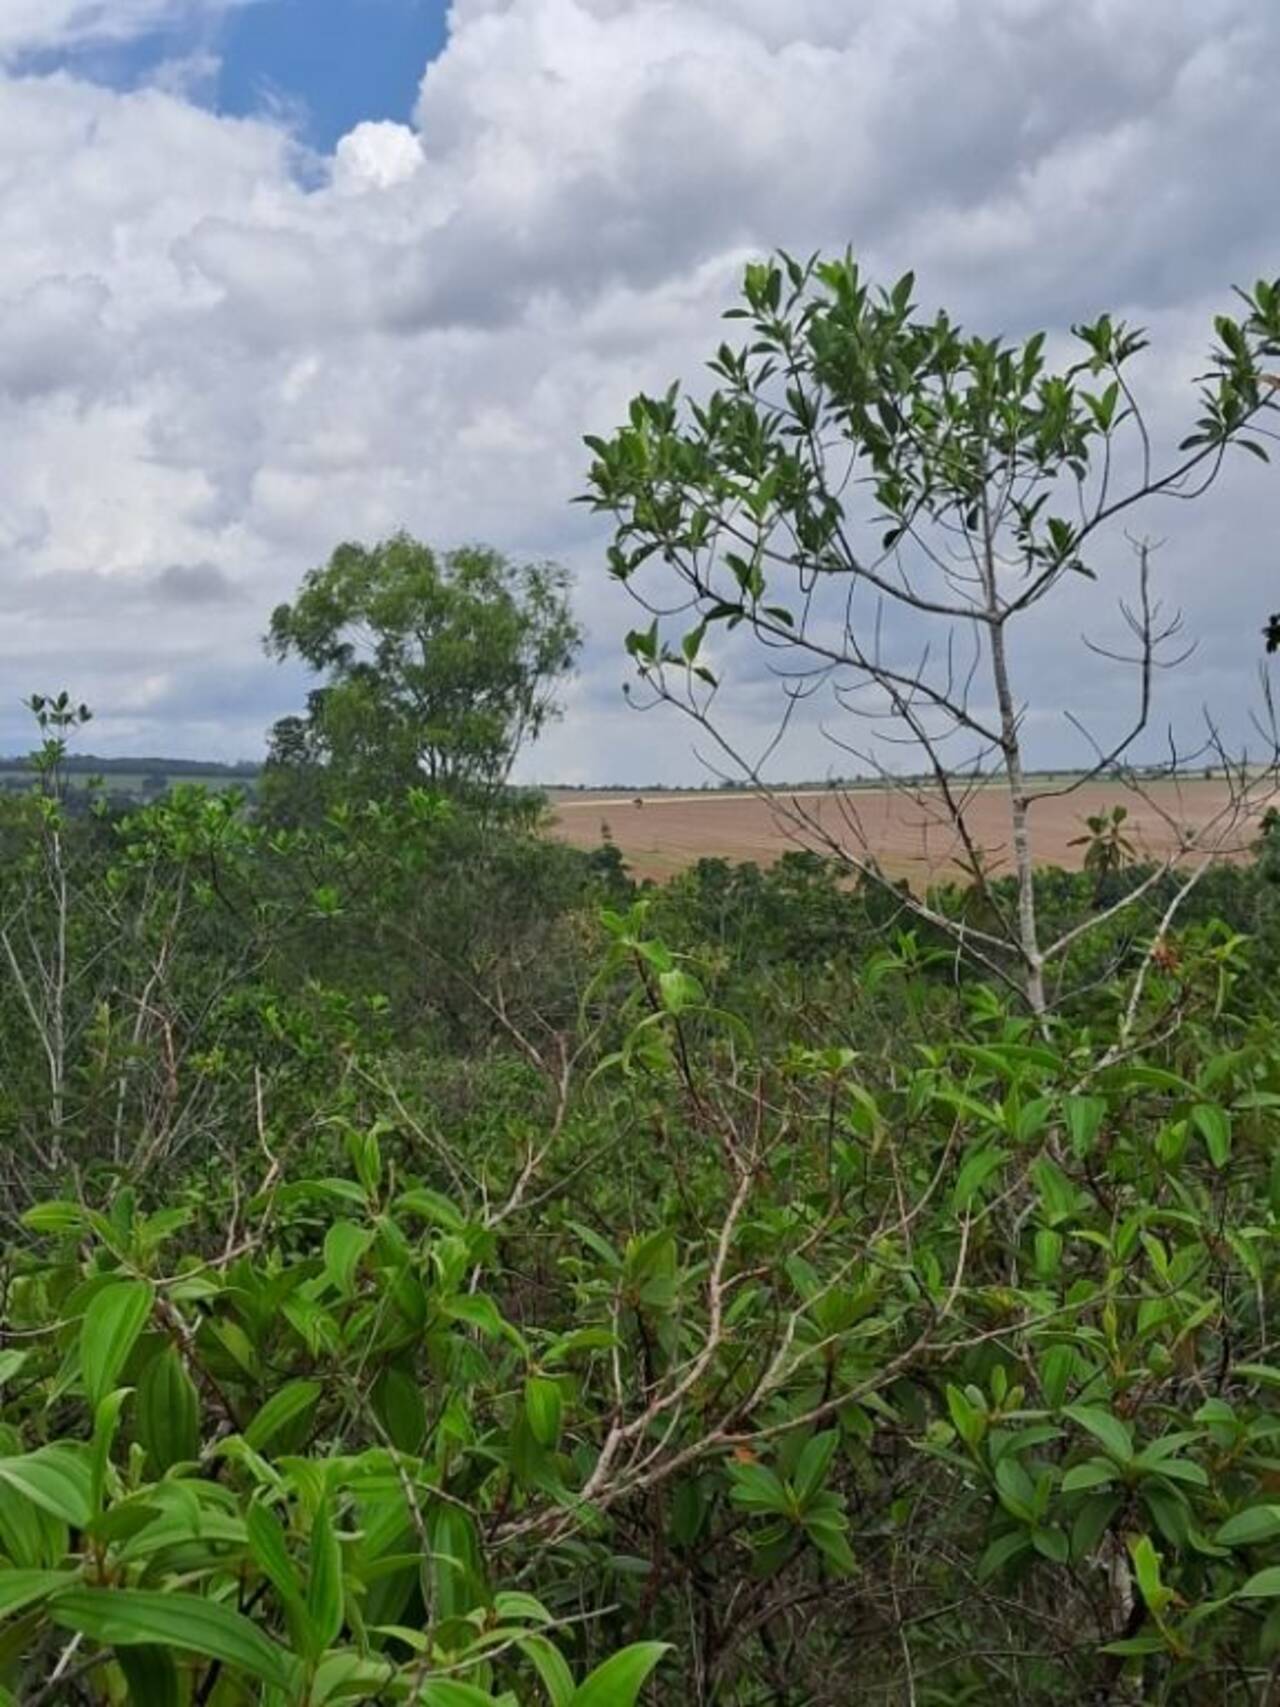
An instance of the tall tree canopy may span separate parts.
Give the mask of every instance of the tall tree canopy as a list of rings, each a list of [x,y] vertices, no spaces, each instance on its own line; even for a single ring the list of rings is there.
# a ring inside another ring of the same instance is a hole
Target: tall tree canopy
[[[572,665],[581,638],[568,606],[566,571],[551,563],[514,563],[493,549],[475,546],[439,553],[403,532],[371,547],[346,542],[335,550],[327,564],[308,573],[294,602],[276,607],[265,642],[277,659],[300,658],[325,679],[309,697],[306,714],[277,722],[270,741],[272,769],[327,773],[345,787],[377,795],[422,783],[454,793],[488,793],[505,782],[517,753],[556,714],[555,689]]]

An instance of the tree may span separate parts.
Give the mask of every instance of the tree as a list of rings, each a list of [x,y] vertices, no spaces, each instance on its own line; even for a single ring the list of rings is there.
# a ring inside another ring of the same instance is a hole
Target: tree
[[[467,547],[439,554],[403,532],[372,547],[343,543],[324,566],[308,573],[294,602],[276,607],[265,643],[276,659],[298,657],[325,680],[310,696],[305,716],[281,719],[272,732],[269,766],[276,778],[325,775],[346,790],[375,797],[422,785],[457,794],[488,796],[505,783],[517,753],[556,713],[554,690],[572,665],[581,637],[568,609],[566,571],[550,563],[516,564],[487,547]]]
[[[1087,732],[1091,760],[1079,779],[1035,785],[1023,750],[1027,708],[1015,679],[1010,637],[1019,622],[1075,577],[1098,578],[1097,551],[1109,531],[1132,530],[1138,507],[1160,498],[1196,499],[1212,484],[1234,446],[1266,460],[1266,419],[1278,402],[1262,363],[1280,354],[1280,281],[1257,283],[1237,319],[1220,315],[1196,423],[1163,467],[1131,377],[1145,334],[1107,315],[1073,330],[1080,356],[1055,372],[1042,333],[1017,344],[967,334],[945,313],[919,315],[910,273],[886,291],[870,287],[852,257],[801,264],[787,256],[747,267],[743,305],[728,314],[749,324],[744,348],[723,343],[710,365],[719,385],[704,402],[682,403],[678,389],[633,400],[628,421],[611,439],[593,438],[588,500],[617,523],[609,567],[655,618],[628,638],[629,651],[655,696],[686,711],[736,770],[769,796],[797,836],[884,882],[859,826],[856,794],[842,794],[838,826],[799,797],[781,797],[762,774],[798,704],[827,690],[840,717],[831,739],[947,828],[957,861],[974,874],[993,869],[991,854],[1012,855],[1016,904],[989,896],[993,921],[978,927],[914,897],[910,905],[1043,1015],[1048,964],[1068,954],[1077,932],[1044,942],[1037,916],[1031,816],[1036,802],[1103,775],[1117,779],[1163,814],[1171,851],[1148,885],[1179,869],[1191,884],[1274,785],[1274,774],[1231,763],[1211,724],[1206,743],[1232,787],[1208,826],[1189,833],[1125,758],[1150,721],[1154,672],[1179,660],[1179,620],[1154,595],[1151,545],[1136,538],[1134,596],[1122,607],[1130,642],[1092,649],[1134,672],[1137,701],[1129,727],[1114,737]],[[718,720],[708,634],[740,629],[757,642],[782,691],[781,727],[760,756],[743,754]],[[971,792],[995,776],[1008,791],[1008,847],[981,848],[966,813]],[[671,609],[687,614],[687,629],[674,637],[661,624]],[[857,718],[877,732],[861,743],[848,732]],[[663,584],[648,592],[648,565],[659,565]],[[885,742],[897,743],[898,763],[885,762]],[[928,782],[903,777],[923,764]]]

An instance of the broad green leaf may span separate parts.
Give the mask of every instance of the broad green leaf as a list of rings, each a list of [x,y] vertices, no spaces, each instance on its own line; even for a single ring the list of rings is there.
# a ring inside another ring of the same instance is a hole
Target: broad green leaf
[[[1120,1465],[1127,1465],[1133,1458],[1132,1438],[1126,1425],[1110,1412],[1096,1406],[1076,1404],[1063,1407],[1063,1413],[1096,1439]]]
[[[69,1586],[76,1581],[76,1572],[32,1569],[0,1570],[0,1618],[7,1618],[23,1608],[42,1600],[57,1590]]]
[[[1039,1379],[1045,1402],[1050,1408],[1057,1409],[1065,1400],[1076,1363],[1076,1354],[1074,1348],[1066,1344],[1058,1344],[1049,1347],[1039,1360]]]
[[[1068,1537],[1062,1530],[1048,1527],[1037,1527],[1032,1534],[1032,1540],[1035,1550],[1045,1558],[1056,1564],[1062,1565],[1068,1562],[1070,1548]]]
[[[165,1647],[142,1645],[136,1646],[122,1645],[117,1650],[117,1660],[128,1684],[130,1707],[182,1707],[184,1696],[177,1667],[171,1650]]]
[[[355,1276],[358,1265],[372,1242],[374,1235],[371,1229],[358,1226],[351,1222],[338,1221],[329,1228],[324,1240],[324,1260],[326,1271],[343,1297],[350,1297],[355,1291]]]
[[[562,1397],[559,1382],[549,1377],[534,1374],[526,1380],[524,1398],[526,1416],[534,1439],[540,1446],[549,1449],[554,1448],[559,1440],[562,1422]]]
[[[1221,1545],[1233,1547],[1252,1546],[1271,1540],[1280,1533],[1280,1505],[1271,1504],[1251,1507],[1226,1520],[1216,1531],[1214,1538]]]
[[[1205,1142],[1206,1149],[1215,1168],[1222,1169],[1229,1159],[1231,1150],[1231,1119],[1229,1113],[1218,1105],[1209,1103],[1198,1103],[1191,1110],[1192,1119]]]
[[[652,1642],[634,1644],[614,1655],[594,1670],[576,1690],[570,1700],[570,1707],[633,1707],[646,1680],[669,1649],[669,1644]]]
[[[808,1517],[803,1520],[804,1529],[810,1540],[822,1553],[830,1565],[841,1574],[852,1574],[857,1568],[857,1561],[847,1538],[847,1523],[842,1514],[832,1513],[814,1517]]]
[[[302,1379],[289,1382],[263,1404],[244,1430],[244,1440],[255,1450],[262,1451],[290,1423],[314,1407],[322,1391],[322,1382]]]
[[[953,1384],[949,1384],[946,1390],[948,1409],[953,1425],[963,1441],[972,1450],[976,1450],[987,1430],[988,1420],[984,1411],[974,1404],[963,1390]]]
[[[990,1543],[978,1561],[977,1574],[979,1582],[985,1582],[1020,1555],[1031,1550],[1032,1543],[1030,1533],[1024,1528],[998,1537]]]
[[[403,1194],[396,1199],[394,1207],[398,1210],[412,1214],[452,1232],[462,1232],[466,1226],[465,1217],[449,1199],[439,1192],[426,1188],[416,1188]]]
[[[1101,1097],[1081,1095],[1070,1095],[1064,1098],[1064,1113],[1073,1151],[1079,1157],[1083,1157],[1093,1145],[1107,1111],[1107,1102]]]
[[[145,1365],[139,1380],[135,1400],[136,1434],[146,1451],[150,1472],[156,1476],[162,1475],[176,1464],[197,1460],[200,1452],[199,1401],[196,1388],[177,1349],[168,1343]]]
[[[746,1509],[784,1513],[790,1511],[790,1500],[786,1489],[773,1471],[759,1464],[735,1464],[729,1465],[729,1474],[733,1485],[730,1492],[730,1500]]]
[[[523,1340],[514,1326],[503,1319],[493,1300],[485,1293],[455,1295],[445,1300],[442,1307],[447,1318],[472,1325],[489,1337],[506,1336],[523,1350]]]
[[[1131,1541],[1130,1548],[1135,1574],[1142,1597],[1149,1610],[1157,1617],[1161,1614],[1172,1598],[1172,1591],[1162,1583],[1160,1557],[1149,1536],[1141,1535]]]
[[[117,1432],[121,1410],[131,1390],[127,1388],[120,1388],[106,1394],[96,1407],[93,1438],[90,1444],[91,1500],[96,1516],[101,1510],[111,1449]]]
[[[357,1650],[341,1649],[325,1654],[316,1667],[312,1686],[308,1699],[308,1707],[320,1707],[331,1701],[373,1702],[386,1699],[385,1693],[395,1676],[396,1668],[391,1661],[369,1657]]]
[[[419,1698],[425,1707],[495,1707],[494,1698],[489,1692],[463,1680],[446,1679],[430,1679],[424,1684]]]
[[[157,1592],[127,1588],[98,1589],[86,1588],[65,1591],[50,1600],[50,1616],[60,1625],[110,1646],[156,1645],[201,1654],[281,1688],[286,1687],[292,1670],[287,1652],[272,1641],[249,1618],[217,1602],[195,1595],[179,1592]]]
[[[958,1211],[966,1210],[992,1175],[996,1173],[1008,1156],[1008,1151],[996,1146],[988,1146],[969,1156],[959,1170],[952,1196],[953,1208]]]
[[[48,1201],[34,1206],[22,1215],[22,1224],[31,1231],[42,1233],[57,1233],[78,1231],[85,1225],[85,1212],[80,1204],[69,1201]]]
[[[554,1616],[542,1602],[532,1595],[519,1590],[506,1590],[495,1593],[493,1602],[494,1610],[499,1618],[507,1622],[524,1622],[539,1625],[550,1625],[555,1622]]]
[[[373,1387],[371,1398],[376,1413],[386,1430],[392,1444],[401,1452],[414,1454],[421,1448],[427,1426],[427,1412],[421,1382],[414,1374],[396,1364],[390,1364],[381,1371]]]
[[[1120,1639],[1103,1645],[1098,1651],[1104,1654],[1129,1657],[1166,1652],[1166,1643],[1160,1635],[1151,1634]]]
[[[1061,1489],[1063,1493],[1071,1493],[1094,1488],[1114,1482],[1117,1472],[1116,1466],[1113,1461],[1094,1458],[1074,1466],[1066,1471],[1062,1478]]]
[[[1274,1566],[1263,1570],[1251,1577],[1237,1593],[1237,1598],[1272,1598],[1280,1596],[1280,1566]]]
[[[72,1444],[52,1444],[20,1457],[0,1459],[0,1481],[22,1494],[43,1510],[77,1528],[84,1528],[94,1516],[92,1495],[93,1469],[86,1449]]]
[[[302,1603],[301,1582],[289,1554],[284,1530],[274,1515],[261,1500],[255,1500],[250,1506],[246,1516],[246,1532],[252,1558],[284,1599]]]
[[[309,1631],[314,1645],[310,1657],[314,1659],[335,1642],[343,1623],[342,1549],[332,1523],[330,1501],[326,1496],[321,1503],[313,1521],[310,1540],[306,1608]]]
[[[90,1405],[94,1408],[111,1391],[150,1315],[155,1293],[149,1283],[141,1280],[125,1280],[112,1283],[93,1295],[85,1311],[80,1331],[80,1357],[83,1382]]]
[[[551,1707],[569,1707],[574,1691],[574,1683],[571,1671],[560,1652],[549,1639],[540,1635],[533,1635],[521,1640],[518,1645],[520,1649],[532,1663],[546,1691]]]
[[[839,1442],[839,1431],[832,1429],[816,1435],[805,1444],[791,1481],[798,1497],[803,1505],[822,1485]]]

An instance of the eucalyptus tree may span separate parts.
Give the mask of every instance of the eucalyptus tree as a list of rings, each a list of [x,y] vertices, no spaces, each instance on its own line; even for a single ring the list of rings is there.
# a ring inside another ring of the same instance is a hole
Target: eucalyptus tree
[[[475,545],[441,553],[401,532],[373,546],[340,544],[326,564],[307,573],[295,601],[276,607],[265,643],[276,659],[298,658],[321,678],[302,715],[282,719],[272,731],[270,772],[277,795],[284,779],[327,777],[341,793],[378,798],[416,786],[473,797],[491,795],[507,782],[516,755],[556,714],[555,692],[573,664],[581,636],[569,610],[566,571],[551,563],[514,563],[495,550]]]

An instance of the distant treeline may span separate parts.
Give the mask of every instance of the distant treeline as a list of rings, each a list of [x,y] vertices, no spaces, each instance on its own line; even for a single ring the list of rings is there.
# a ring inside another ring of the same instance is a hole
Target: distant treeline
[[[261,766],[258,762],[246,760],[232,762],[141,756],[109,758],[86,754],[68,754],[61,763],[66,774],[104,776],[153,773],[186,777],[208,776],[254,778],[260,773]],[[29,756],[0,757],[0,771],[20,771],[33,769]]]

